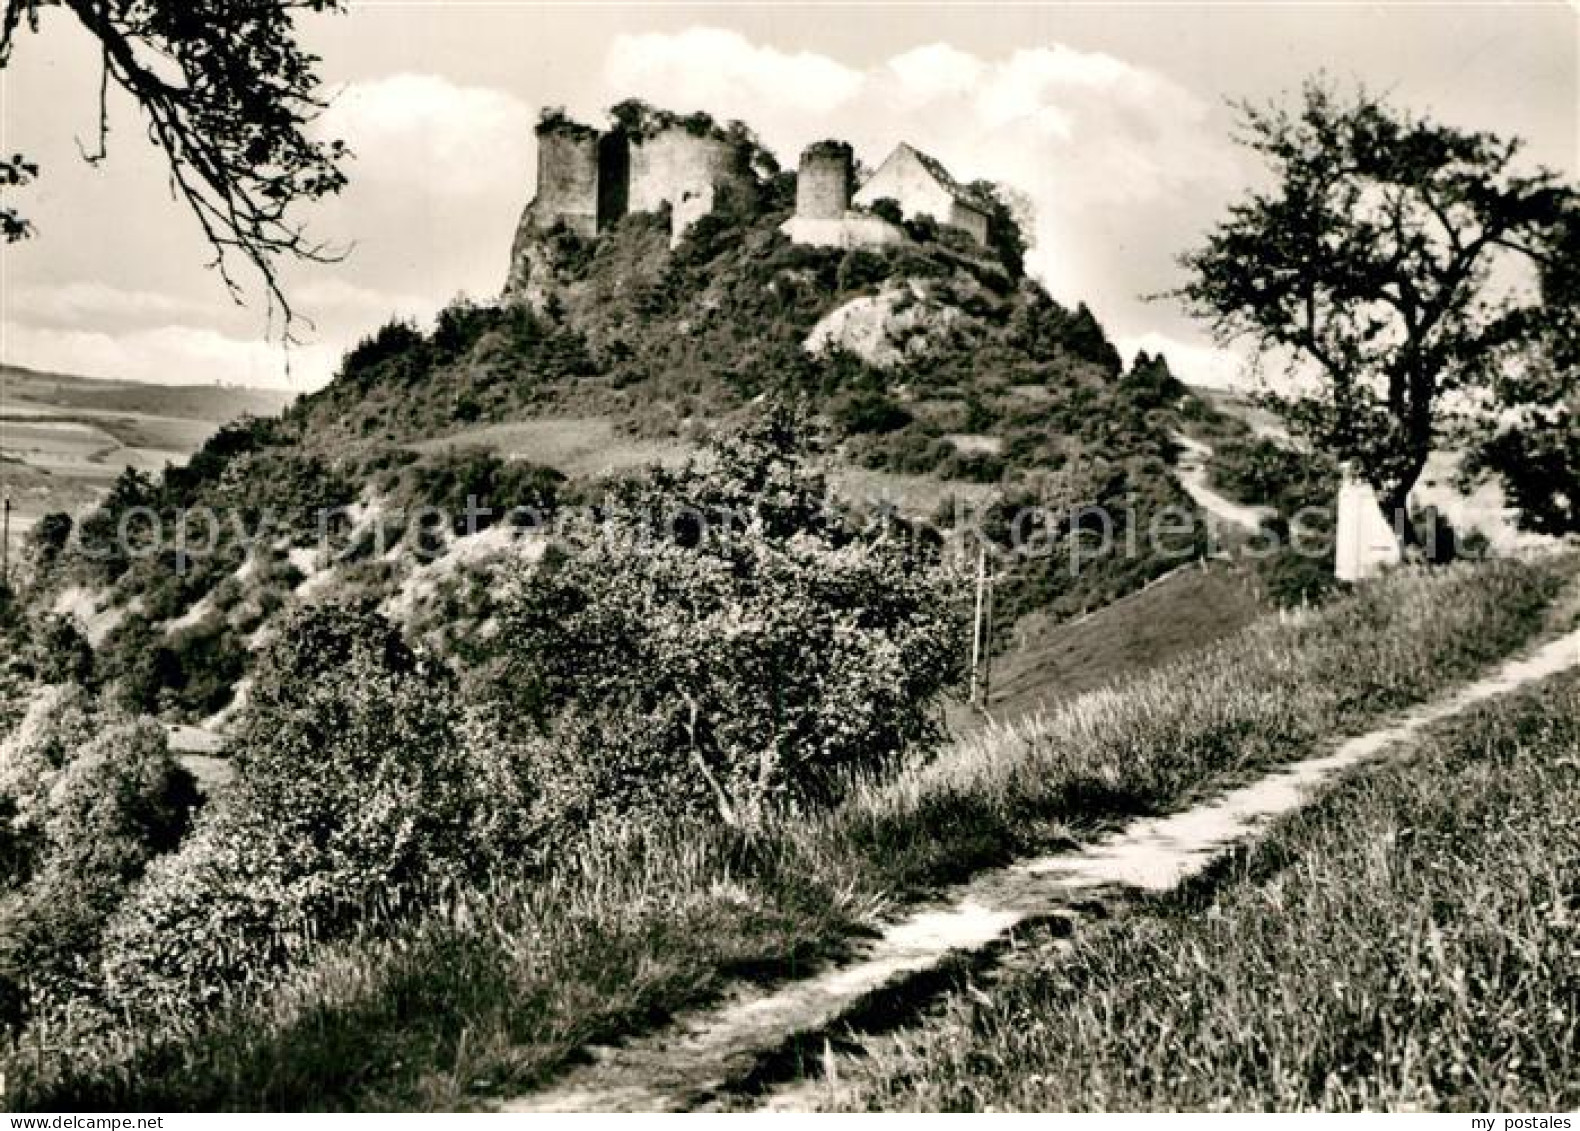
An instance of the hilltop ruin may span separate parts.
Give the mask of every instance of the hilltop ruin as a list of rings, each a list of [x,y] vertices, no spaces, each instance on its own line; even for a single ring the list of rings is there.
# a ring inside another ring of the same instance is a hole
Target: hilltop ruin
[[[722,127],[706,114],[681,115],[629,100],[611,110],[612,126],[602,130],[571,119],[559,108],[545,108],[537,126],[537,186],[519,224],[506,296],[525,293],[531,244],[543,235],[560,229],[587,238],[597,237],[629,214],[669,212],[671,246],[729,190],[752,196],[762,189],[765,173],[753,160],[763,152],[744,126]],[[902,142],[859,187],[853,150],[847,142],[824,139],[802,152],[796,174],[794,213],[780,228],[794,242],[821,246],[850,247],[895,245],[910,239],[901,223],[927,217],[938,225],[960,231],[981,247],[990,245],[995,208],[980,192],[957,181],[938,160]]]

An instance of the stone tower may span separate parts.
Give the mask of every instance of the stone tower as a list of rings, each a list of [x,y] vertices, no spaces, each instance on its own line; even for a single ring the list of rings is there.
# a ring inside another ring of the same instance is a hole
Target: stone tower
[[[853,176],[853,152],[851,146],[841,141],[826,140],[809,145],[801,154],[796,185],[795,215],[800,218],[820,220],[836,220],[844,217],[850,206]]]
[[[562,222],[567,229],[588,237],[596,235],[599,229],[601,191],[600,186],[600,135],[598,131],[557,114],[549,113],[537,125],[538,160],[536,197],[528,208],[531,226],[544,230]]]

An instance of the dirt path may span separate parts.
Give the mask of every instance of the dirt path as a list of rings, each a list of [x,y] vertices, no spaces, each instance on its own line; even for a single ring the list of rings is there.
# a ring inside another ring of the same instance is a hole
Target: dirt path
[[[1234,502],[1211,488],[1208,484],[1209,479],[1208,464],[1213,454],[1212,447],[1177,432],[1173,437],[1181,447],[1181,454],[1175,469],[1184,490],[1200,508],[1227,523],[1253,532],[1260,529],[1269,512],[1265,509],[1246,506]]]
[[[946,900],[893,924],[852,961],[771,991],[745,986],[717,1006],[679,1017],[662,1030],[615,1047],[593,1049],[591,1062],[573,1069],[552,1087],[503,1104],[510,1111],[678,1110],[708,1106],[800,1036],[819,1034],[872,1003],[875,995],[935,969],[951,957],[985,950],[1019,925],[1090,906],[1108,893],[1168,890],[1195,873],[1230,846],[1249,838],[1268,822],[1303,805],[1313,790],[1339,772],[1383,755],[1404,753],[1407,741],[1428,726],[1520,686],[1580,664],[1580,630],[1576,630],[1452,694],[1415,709],[1395,723],[1343,743],[1326,754],[1283,767],[1250,784],[1177,814],[1139,821],[1079,851],[1048,856],[987,873],[950,891]],[[779,1109],[804,1107],[816,1097],[817,1084],[797,1084],[761,1098]]]

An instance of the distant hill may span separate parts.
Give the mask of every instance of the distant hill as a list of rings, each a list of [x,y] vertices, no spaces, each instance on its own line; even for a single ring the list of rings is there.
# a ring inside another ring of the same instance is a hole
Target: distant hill
[[[218,424],[246,415],[276,415],[298,395],[294,392],[215,383],[206,385],[163,385],[39,371],[18,366],[0,364],[0,379],[4,386],[4,412],[19,413],[34,405],[52,409],[107,413],[136,413],[156,417],[200,420]]]
[[[77,512],[101,499],[110,482],[128,466],[156,473],[167,463],[181,463],[221,425],[245,415],[272,416],[282,411],[296,394],[279,391],[221,385],[175,386],[100,379],[0,364],[0,487],[13,498],[12,535],[14,545],[40,516],[51,511]]]

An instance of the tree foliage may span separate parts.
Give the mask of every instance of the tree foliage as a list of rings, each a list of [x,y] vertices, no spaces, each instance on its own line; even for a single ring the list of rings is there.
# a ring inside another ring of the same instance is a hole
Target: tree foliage
[[[150,139],[166,153],[173,192],[189,207],[215,253],[215,264],[235,298],[242,292],[230,266],[237,255],[260,272],[271,301],[289,318],[290,308],[276,278],[276,261],[283,256],[323,260],[336,253],[309,238],[291,213],[292,205],[338,192],[346,181],[339,167],[347,152],[342,142],[314,139],[309,128],[324,106],[315,69],[318,60],[297,43],[295,20],[299,14],[336,10],[337,0],[6,0],[0,18],[0,68],[6,66],[22,29],[37,30],[42,10],[57,8],[70,12],[98,44],[102,68],[97,149],[85,157],[95,163],[107,155],[109,128],[108,93],[111,82],[131,96],[142,112]],[[20,154],[0,162],[0,187],[19,187],[39,171]],[[9,241],[28,236],[32,226],[13,207],[0,208],[0,229]]]
[[[0,1022],[15,1024],[29,1014],[56,1010],[95,988],[97,959],[103,925],[153,858],[175,849],[199,800],[192,777],[170,755],[162,726],[100,709],[78,689],[57,689],[41,698],[18,732],[0,748],[0,861]]]
[[[235,747],[237,779],[202,817],[180,851],[161,858],[107,928],[104,973],[107,998],[121,1008],[140,1009],[165,1001],[212,999],[228,985],[262,980],[313,942],[422,903],[483,863],[482,848],[468,832],[480,798],[460,734],[460,715],[450,674],[440,663],[405,646],[395,628],[376,614],[328,606],[301,611],[285,624],[260,664]]]
[[[688,812],[750,827],[775,807],[833,796],[845,771],[873,766],[935,736],[932,700],[958,674],[959,640],[955,604],[924,552],[898,528],[857,529],[829,506],[822,480],[806,458],[807,422],[781,407],[678,472],[656,471],[614,493],[595,526],[576,537],[561,558],[519,578],[500,618],[501,649],[487,683],[507,728],[539,748],[538,774],[552,818],[573,827],[588,820]]]
[[[1532,267],[1548,271],[1556,265],[1555,236],[1576,209],[1575,191],[1551,172],[1518,170],[1519,141],[1450,127],[1404,114],[1363,92],[1348,97],[1312,81],[1296,109],[1243,107],[1244,142],[1270,165],[1275,185],[1235,205],[1203,247],[1182,257],[1191,279],[1179,293],[1193,312],[1210,321],[1221,341],[1250,338],[1263,353],[1283,353],[1318,376],[1318,390],[1272,397],[1300,431],[1369,479],[1390,512],[1403,507],[1445,422],[1445,397],[1493,388],[1500,373],[1540,340],[1549,311],[1538,288],[1526,285]]]

